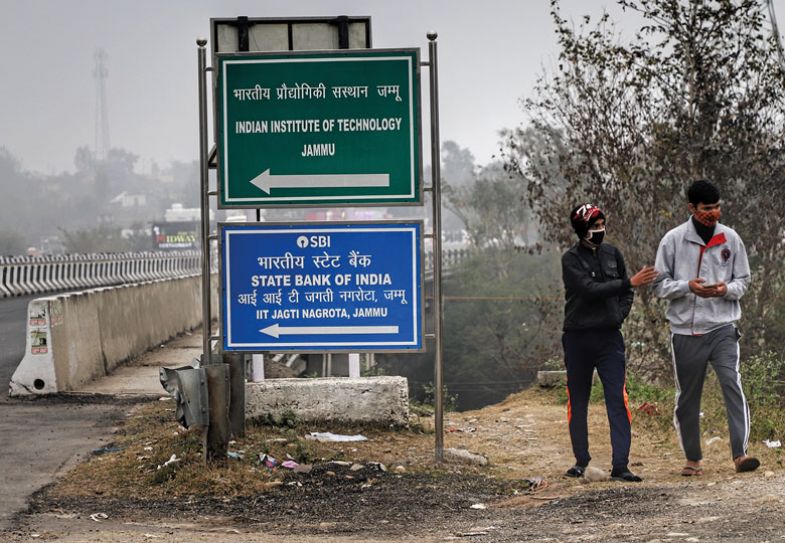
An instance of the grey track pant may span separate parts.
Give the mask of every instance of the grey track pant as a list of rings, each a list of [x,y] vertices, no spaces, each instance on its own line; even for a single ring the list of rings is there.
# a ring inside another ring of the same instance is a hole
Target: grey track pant
[[[727,413],[731,448],[733,458],[746,454],[750,430],[750,418],[749,409],[742,388],[739,370],[739,356],[738,333],[735,326],[730,324],[700,336],[694,336],[671,334],[676,391],[674,422],[682,448],[688,460],[697,461],[701,459],[700,406],[703,387],[708,362],[710,362],[720,382]]]

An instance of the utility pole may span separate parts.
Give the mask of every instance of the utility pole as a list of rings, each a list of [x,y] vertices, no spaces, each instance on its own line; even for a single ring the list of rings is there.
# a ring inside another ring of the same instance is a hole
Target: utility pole
[[[94,59],[95,63],[93,72],[93,76],[96,82],[95,129],[94,154],[97,159],[105,159],[110,147],[109,128],[108,122],[105,83],[108,76],[107,59],[108,57],[106,51],[102,48],[97,48],[94,54]]]

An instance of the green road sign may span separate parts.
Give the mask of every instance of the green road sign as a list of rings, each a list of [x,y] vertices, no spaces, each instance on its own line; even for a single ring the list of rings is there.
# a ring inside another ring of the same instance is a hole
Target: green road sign
[[[421,200],[419,49],[387,50],[376,49],[317,52],[218,54],[217,114],[220,207],[262,207],[286,205],[319,205],[418,204]]]

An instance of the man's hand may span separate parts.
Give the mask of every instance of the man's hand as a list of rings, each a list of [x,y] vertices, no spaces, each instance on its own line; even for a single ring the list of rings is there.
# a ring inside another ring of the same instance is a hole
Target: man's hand
[[[715,295],[718,297],[723,297],[727,294],[728,290],[727,286],[724,282],[720,282],[715,285],[717,294]]]
[[[659,274],[656,269],[652,266],[644,266],[634,275],[630,279],[630,285],[634,288],[645,285],[649,284],[656,280]]]
[[[723,282],[719,282],[712,285],[705,285],[704,288],[706,289],[710,289],[714,292],[710,297],[723,297],[727,292],[727,285]]]
[[[689,289],[696,295],[703,298],[718,297],[723,297],[727,292],[727,285],[723,282],[709,285],[705,285],[705,279],[701,278],[697,278],[689,281]]]

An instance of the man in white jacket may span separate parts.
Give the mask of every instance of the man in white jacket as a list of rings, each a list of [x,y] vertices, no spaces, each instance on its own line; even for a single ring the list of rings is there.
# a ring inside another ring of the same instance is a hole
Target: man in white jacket
[[[687,193],[691,215],[688,221],[668,232],[660,242],[654,266],[660,274],[655,289],[656,295],[669,301],[666,315],[670,324],[676,391],[674,422],[686,460],[682,475],[687,476],[701,475],[700,401],[708,363],[712,365],[721,385],[728,418],[731,450],[736,472],[754,471],[760,465],[758,460],[747,455],[750,427],[749,409],[741,384],[739,369],[739,333],[735,325],[741,314],[739,299],[745,294],[750,281],[750,270],[744,243],[734,230],[720,223],[720,192],[712,183],[701,179],[690,186]]]

